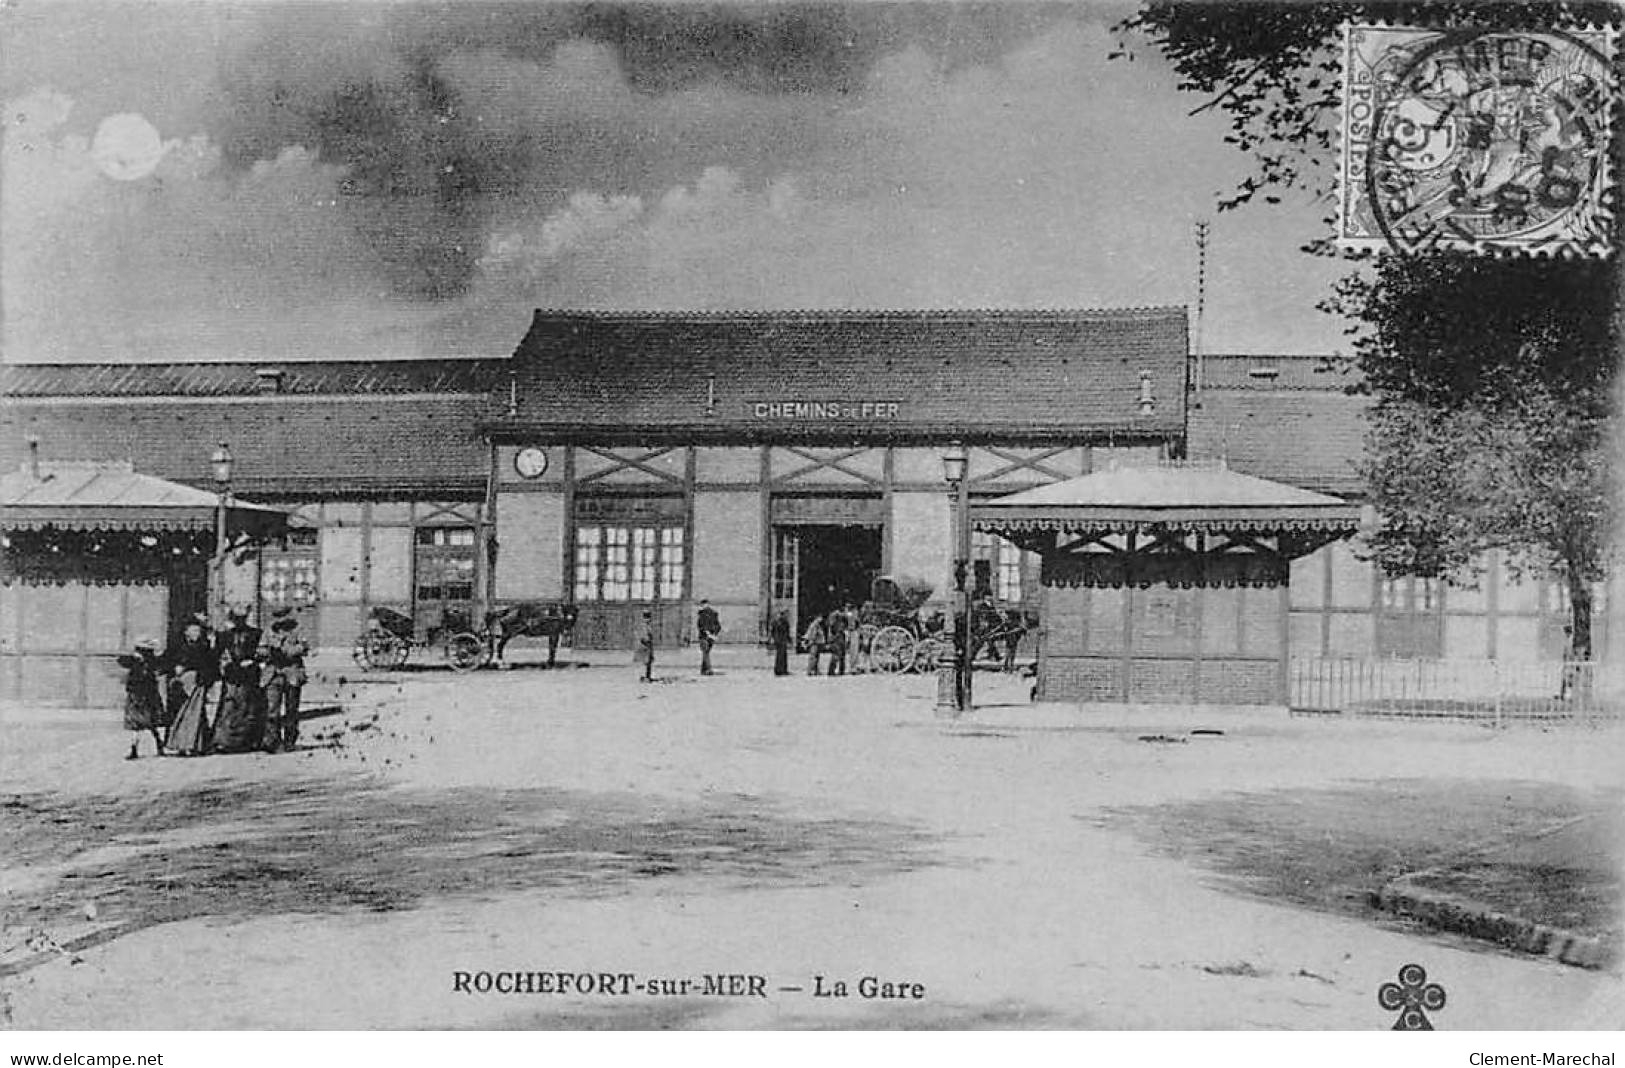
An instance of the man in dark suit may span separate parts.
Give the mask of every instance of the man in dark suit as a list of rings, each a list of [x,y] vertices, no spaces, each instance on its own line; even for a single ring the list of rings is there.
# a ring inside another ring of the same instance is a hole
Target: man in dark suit
[[[785,676],[789,674],[788,661],[788,654],[792,639],[792,629],[787,611],[781,611],[772,618],[769,629],[770,642],[774,651],[774,675]]]
[[[696,628],[701,654],[700,673],[707,676],[714,674],[711,662],[711,655],[717,634],[721,631],[720,621],[717,613],[710,605],[708,600],[702,598],[696,619]]]
[[[827,673],[830,676],[846,675],[847,630],[848,620],[846,615],[839,607],[829,613],[826,623],[826,640],[830,655]]]

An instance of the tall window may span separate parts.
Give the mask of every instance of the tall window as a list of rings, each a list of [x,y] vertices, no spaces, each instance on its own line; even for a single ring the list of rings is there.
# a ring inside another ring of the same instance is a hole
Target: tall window
[[[666,599],[677,599],[681,597],[684,565],[684,554],[683,529],[679,527],[666,527],[661,529],[660,576],[660,589],[666,592]]]
[[[473,527],[420,527],[416,529],[415,598],[419,603],[437,601],[471,601],[474,593],[474,555],[475,533]]]
[[[772,596],[777,599],[791,599],[796,597],[799,535],[794,531],[781,528],[774,528],[774,548],[772,562]]]
[[[636,527],[631,530],[633,551],[631,589],[630,593],[631,599],[639,601],[655,600],[660,573],[658,557],[660,544],[657,529],[648,527]]]
[[[262,555],[261,584],[261,600],[265,605],[275,607],[289,606],[298,607],[315,603],[318,597],[318,531],[313,528],[294,528],[289,531],[285,548],[268,549]]]
[[[585,524],[576,527],[574,580],[575,596],[578,601],[672,601],[681,599],[684,562],[684,530],[677,526],[642,526]]]
[[[997,535],[977,531],[973,536],[973,559],[988,561],[993,594],[996,600],[1007,602],[1020,602],[1023,598],[1022,575],[1024,554],[1019,548]]]

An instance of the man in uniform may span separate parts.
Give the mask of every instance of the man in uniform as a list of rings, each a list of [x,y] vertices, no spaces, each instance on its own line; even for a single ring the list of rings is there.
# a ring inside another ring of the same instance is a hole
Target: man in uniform
[[[641,665],[640,681],[652,682],[652,671],[654,660],[654,637],[651,611],[646,610],[641,613],[641,618],[635,630],[635,661]]]
[[[264,661],[262,676],[267,706],[267,719],[264,734],[264,747],[267,752],[296,748],[300,705],[303,686],[307,680],[305,659],[309,652],[308,643],[298,631],[299,623],[291,607],[284,606],[274,610],[270,635],[261,650]]]
[[[700,673],[705,676],[714,675],[711,662],[711,655],[717,634],[721,631],[720,621],[717,613],[710,605],[708,600],[702,598],[696,619],[696,628],[701,654]]]

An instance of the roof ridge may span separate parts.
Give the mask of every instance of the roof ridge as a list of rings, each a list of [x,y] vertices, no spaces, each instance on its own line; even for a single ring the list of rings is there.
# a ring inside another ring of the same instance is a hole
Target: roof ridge
[[[1331,382],[1320,384],[1298,384],[1294,383],[1266,385],[1242,382],[1214,384],[1210,382],[1202,387],[1201,394],[1234,392],[1267,394],[1300,393],[1326,394],[1337,396],[1361,396],[1364,394],[1350,393],[1347,387]]]
[[[1188,314],[1188,304],[1108,307],[976,308],[826,308],[813,307],[772,309],[685,309],[675,310],[537,307],[534,317],[639,321],[704,321],[793,319],[798,320],[968,318],[1016,319],[1021,318],[1063,319],[1076,318],[1123,318],[1161,315]]]
[[[1292,353],[1201,353],[1203,360],[1324,360],[1353,359],[1336,353],[1310,353],[1306,352]]]
[[[41,470],[49,472],[86,470],[122,473],[135,473],[132,461],[124,460],[44,459],[40,459],[38,466]],[[29,461],[23,461],[22,468],[27,469],[33,467]]]
[[[0,361],[0,373],[13,369],[71,369],[87,371],[102,371],[135,370],[154,368],[226,368],[230,367],[277,368],[290,371],[305,366],[362,365],[420,365],[446,363],[476,363],[480,362],[503,363],[512,358],[510,354],[485,356],[448,356],[393,358],[387,357],[341,357],[316,359],[288,358],[256,360],[234,359],[230,360],[94,361]]]

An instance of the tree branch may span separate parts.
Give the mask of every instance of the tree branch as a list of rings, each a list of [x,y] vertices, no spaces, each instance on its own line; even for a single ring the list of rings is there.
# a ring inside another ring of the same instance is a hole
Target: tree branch
[[[1230,83],[1222,92],[1188,112],[1188,116],[1196,116],[1217,106],[1228,98],[1232,98],[1265,68],[1272,56],[1267,55],[1262,57],[1239,79]]]

